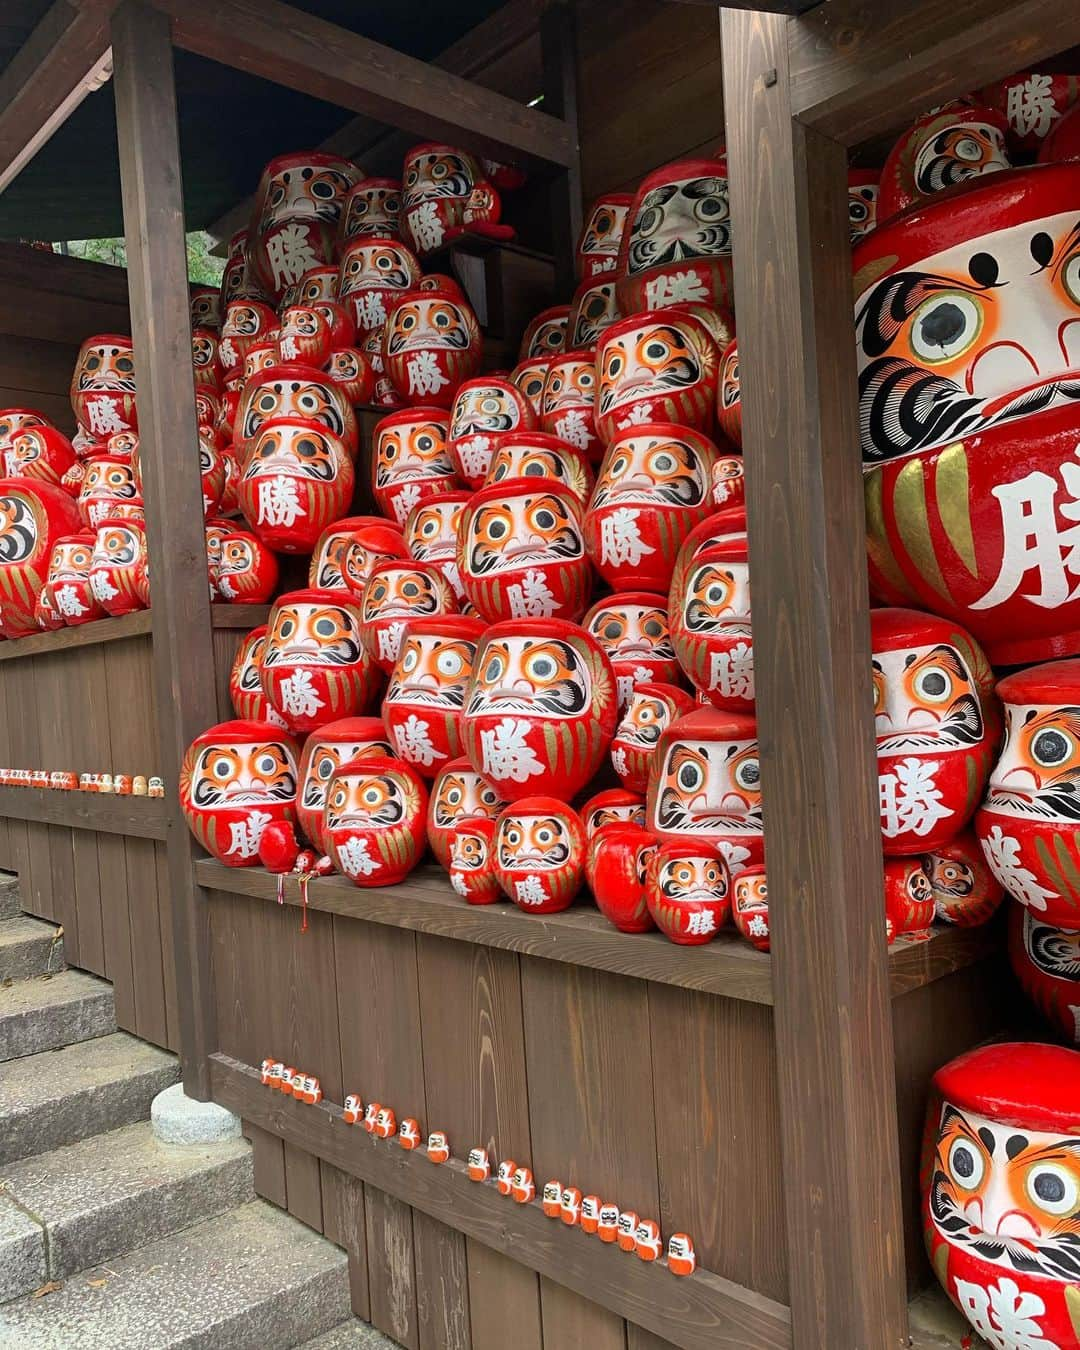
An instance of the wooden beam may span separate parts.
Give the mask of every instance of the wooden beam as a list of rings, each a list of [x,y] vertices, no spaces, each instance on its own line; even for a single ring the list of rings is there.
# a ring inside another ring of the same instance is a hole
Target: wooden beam
[[[871,6],[862,0],[829,0],[789,28],[793,113],[807,126],[849,147],[902,127],[927,108],[1035,63],[1080,42],[1080,6],[1053,0],[882,0]]]
[[[756,695],[770,890],[782,899],[771,920],[774,999],[793,1333],[800,1350],[863,1346],[886,1350],[906,1344],[902,1223],[897,1168],[898,1136],[872,696],[863,492],[861,483],[844,147],[792,121],[785,17],[727,10],[722,15],[723,76],[727,107],[740,110],[729,122],[728,141],[754,620]]]
[[[169,811],[166,799],[23,787],[0,787],[0,817],[148,839],[164,839],[168,836]]]
[[[664,1343],[686,1350],[788,1350],[792,1343],[788,1310],[784,1305],[699,1267],[693,1278],[679,1280],[661,1263],[646,1263],[626,1256],[617,1246],[600,1243],[545,1217],[538,1200],[522,1206],[499,1195],[494,1182],[472,1183],[460,1156],[436,1166],[428,1160],[425,1148],[403,1151],[394,1140],[380,1141],[359,1127],[345,1125],[340,1106],[325,1101],[311,1107],[261,1084],[258,1069],[217,1053],[211,1059],[213,1099],[268,1132],[354,1176],[537,1272],[663,1337]],[[474,1141],[450,1139],[451,1147],[461,1156]]]
[[[0,76],[0,193],[94,88],[107,79],[112,64],[109,52],[109,15],[117,0],[55,0]]]
[[[172,18],[172,42],[185,49],[428,138],[447,140],[483,154],[527,164],[572,165],[577,153],[575,137],[560,120],[275,0],[151,0]]]
[[[140,458],[146,489],[146,518],[153,593],[151,614],[161,762],[171,811],[167,846],[184,1086],[190,1096],[209,1097],[208,1054],[215,1048],[209,963],[209,910],[193,876],[193,841],[182,818],[177,788],[182,755],[193,737],[217,720],[211,613],[208,590],[194,385],[189,375],[191,338],[182,188],[172,53],[167,17],[137,0],[125,0],[112,21],[117,119],[132,325],[138,374]]]
[[[727,9],[746,9],[778,14],[797,15],[805,12],[822,3],[824,0],[670,0],[668,2],[701,5],[706,5],[715,8],[719,7]]]

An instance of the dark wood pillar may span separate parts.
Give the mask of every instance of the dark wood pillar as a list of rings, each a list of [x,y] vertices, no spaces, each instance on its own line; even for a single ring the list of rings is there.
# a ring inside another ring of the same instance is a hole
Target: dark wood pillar
[[[556,272],[556,283],[560,300],[568,302],[575,288],[574,252],[582,224],[582,183],[578,135],[578,109],[576,17],[571,0],[555,0],[540,15],[540,33],[544,92],[543,111],[566,122],[573,142],[573,163],[564,169],[555,169],[551,189],[552,235]]]
[[[722,32],[750,542],[756,678],[773,942],[772,957],[794,1345],[799,1350],[879,1350],[906,1344],[903,1244],[897,1164],[898,1142],[873,716],[864,513],[859,450],[845,154],[841,145],[801,126],[791,115],[787,18],[762,13],[723,11]]]
[[[169,17],[137,0],[125,0],[112,20],[116,104],[132,325],[137,369],[141,469],[144,480],[151,580],[154,670],[162,764],[169,806],[168,863],[180,1021],[181,1055],[185,1091],[200,1100],[209,1097],[208,1054],[214,1049],[213,998],[209,975],[209,913],[205,895],[195,884],[192,868],[194,846],[179,809],[178,782],[183,751],[194,737],[217,719],[194,386],[191,370],[191,336],[182,186]]]

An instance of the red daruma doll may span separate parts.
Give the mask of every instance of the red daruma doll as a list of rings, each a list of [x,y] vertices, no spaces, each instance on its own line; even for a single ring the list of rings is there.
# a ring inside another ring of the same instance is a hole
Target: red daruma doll
[[[448,414],[438,407],[424,406],[400,410],[380,420],[373,432],[373,489],[379,511],[404,527],[411,511],[430,500],[454,491],[460,486],[447,446]]]
[[[693,427],[708,434],[714,425],[719,361],[718,345],[705,321],[686,307],[635,313],[606,327],[598,340],[596,426],[601,437],[609,443],[620,432],[646,422],[666,422]]]
[[[466,699],[462,734],[469,761],[509,802],[531,794],[540,786],[567,802],[594,776],[607,750],[617,721],[615,680],[609,661],[595,640],[576,625],[556,619],[514,620],[490,627],[477,653],[474,675]]]
[[[72,498],[60,488],[21,479],[0,479],[0,637],[15,638],[39,631],[34,613],[37,600],[45,581],[53,544],[62,536],[80,530],[79,516]]]
[[[435,777],[441,765],[460,757],[462,750],[460,725],[466,689],[472,677],[476,647],[487,626],[482,620],[455,615],[444,615],[408,622],[383,702],[383,717],[398,754],[426,777]]]
[[[311,733],[306,739],[300,763],[297,811],[299,822],[304,834],[321,855],[329,853],[330,844],[323,828],[327,789],[334,772],[343,765],[366,755],[392,756],[393,752],[381,719],[377,717],[349,717],[329,724]]]
[[[258,847],[264,829],[272,821],[295,822],[298,746],[278,727],[266,722],[234,720],[211,727],[194,741],[187,751],[180,772],[179,798],[186,821],[197,841],[225,866],[250,866],[258,863]]]
[[[507,803],[491,783],[473,769],[468,759],[463,756],[441,767],[434,781],[430,794],[426,834],[432,851],[442,867],[449,869],[453,833],[459,823],[467,816],[494,820]]]
[[[467,903],[477,905],[494,903],[503,897],[495,872],[494,852],[495,821],[490,818],[472,815],[463,817],[452,829],[448,873],[452,887]]]
[[[141,522],[131,519],[110,519],[101,522],[96,532],[88,576],[91,592],[98,603],[110,616],[120,616],[146,608],[150,602],[145,529]]]
[[[569,907],[580,889],[584,875],[585,835],[581,820],[573,809],[554,797],[537,796],[523,798],[507,807],[496,821],[494,843],[494,869],[497,880],[505,894],[527,913],[556,913]]]
[[[378,685],[378,674],[361,641],[359,617],[355,603],[339,592],[311,589],[291,592],[279,598],[271,610],[260,669],[263,686],[272,704],[294,732],[308,732],[344,716],[365,712]]]
[[[319,423],[274,419],[263,423],[252,440],[237,491],[238,503],[254,533],[277,552],[310,554],[326,525],[346,512],[354,490],[354,466],[340,438]]]
[[[60,538],[54,545],[45,586],[54,612],[61,616],[67,626],[76,626],[104,617],[104,611],[95,598],[90,585],[89,574],[93,554],[94,534],[83,531],[77,534]]]
[[[475,313],[465,299],[420,289],[413,289],[395,295],[387,304],[388,315],[383,332],[383,350],[385,370],[402,400],[408,405],[429,404],[450,408],[459,385],[477,372],[482,358],[483,342]]]
[[[284,721],[266,696],[261,680],[260,665],[268,627],[263,625],[250,630],[238,648],[230,671],[229,686],[230,699],[238,718],[249,720],[267,721],[284,728]]]
[[[72,378],[70,393],[72,407],[79,425],[92,439],[100,441],[117,432],[137,430],[135,363],[131,338],[125,335],[101,334],[86,339],[80,348]]]
[[[424,821],[428,796],[422,781],[412,768],[399,759],[368,755],[345,764],[334,773],[328,786],[323,828],[336,867],[358,886],[384,886],[399,883],[420,859],[424,850]]]

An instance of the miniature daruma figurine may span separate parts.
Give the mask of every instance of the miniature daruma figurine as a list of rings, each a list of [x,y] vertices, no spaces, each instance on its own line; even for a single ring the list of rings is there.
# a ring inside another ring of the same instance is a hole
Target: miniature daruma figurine
[[[509,380],[490,375],[464,382],[458,390],[451,412],[448,449],[458,475],[468,487],[475,489],[481,486],[489,471],[497,433],[521,430],[537,430],[539,416],[526,396]]]
[[[358,886],[383,886],[399,883],[418,862],[424,850],[424,816],[428,799],[422,780],[409,765],[395,758],[369,755],[351,761],[335,771],[328,785],[323,827],[336,867]]]
[[[671,941],[681,945],[700,945],[712,940],[727,920],[731,905],[730,893],[731,879],[727,865],[717,849],[706,844],[687,840],[662,843],[650,854],[646,867],[646,897],[648,910],[657,926]]]
[[[1004,899],[1005,891],[991,871],[973,830],[967,829],[924,857],[924,866],[929,878],[935,906],[935,917],[945,923],[960,927],[979,926],[989,921]]]
[[[447,445],[449,419],[445,411],[437,407],[410,407],[393,413],[378,422],[372,434],[374,495],[380,511],[403,527],[411,511],[434,498],[456,490],[460,486]]]
[[[415,288],[420,280],[421,270],[418,259],[406,244],[392,238],[359,238],[347,245],[341,256],[338,286],[339,300],[344,303],[354,321],[359,336],[365,336],[382,329],[387,320],[390,304],[394,295]],[[378,345],[381,354],[382,340],[381,330]]]
[[[923,1219],[929,1258],[945,1291],[976,1332],[1000,1350],[1069,1350],[1080,1338],[1076,1229],[1080,1213],[1080,1169],[1076,1143],[1080,1130],[1080,1054],[1058,1046],[1009,1043],[983,1046],[942,1067],[934,1076],[927,1122],[923,1168]]]
[[[440,768],[431,790],[427,823],[428,842],[439,863],[445,868],[450,869],[453,834],[459,823],[467,818],[495,819],[507,803],[492,784],[473,768],[466,757],[461,757]]]
[[[638,684],[671,683],[681,678],[669,630],[666,598],[662,595],[643,592],[617,593],[594,604],[582,620],[583,626],[598,641],[610,660],[616,679],[620,713],[627,709]]]
[[[574,901],[583,881],[586,843],[584,828],[578,814],[563,802],[553,797],[533,796],[522,798],[504,809],[496,823],[494,841],[494,871],[499,884],[505,894],[527,913],[554,913],[566,909]]]
[[[592,203],[577,243],[576,254],[576,272],[579,279],[586,280],[616,272],[621,239],[633,198],[631,194],[605,193]]]
[[[961,629],[946,620],[912,610],[876,608],[871,614],[878,765],[884,853],[889,857],[929,853],[955,836],[969,823],[980,798],[1000,736],[1001,718],[993,692],[993,675],[979,646]]]
[[[101,334],[86,339],[80,348],[72,378],[70,393],[72,407],[78,424],[92,439],[101,440],[118,431],[137,430],[135,363],[131,338],[123,335]]]
[[[852,244],[875,228],[877,220],[877,205],[879,193],[880,170],[850,169],[848,175],[848,206],[850,235]]]
[[[408,622],[383,701],[383,719],[399,756],[414,766],[422,776],[434,778],[443,764],[462,756],[460,725],[466,689],[472,676],[477,643],[487,627],[482,620],[458,615],[444,615]]]
[[[1009,957],[1014,972],[1024,992],[1055,1027],[1067,1043],[1080,1047],[1080,931],[1067,931],[1045,923],[1024,906],[1012,905],[1009,914]]]
[[[601,912],[618,931],[633,933],[648,931],[655,927],[646,902],[646,872],[648,860],[657,845],[656,839],[639,825],[624,822],[607,825],[598,830],[589,841],[587,853],[587,877],[597,905]]]
[[[467,697],[462,732],[469,761],[507,800],[514,801],[543,788],[567,802],[594,776],[608,748],[617,720],[615,679],[609,662],[596,641],[574,624],[554,619],[526,619],[495,625],[487,632],[477,653],[473,679]]]
[[[525,330],[519,349],[519,362],[542,358],[549,359],[566,350],[566,338],[569,316],[569,306],[553,306],[542,311],[534,317]]]
[[[375,564],[364,588],[360,608],[362,640],[371,660],[388,675],[398,660],[405,631],[411,621],[457,613],[457,602],[452,589],[442,572],[432,566],[405,560],[393,560]]]
[[[1080,785],[1080,660],[1067,660],[1040,665],[1001,679],[996,690],[1005,707],[1006,741],[990,777],[988,794],[976,817],[976,831],[992,872],[1007,892],[1048,925],[1080,931]]]
[[[230,699],[237,717],[246,720],[267,721],[284,728],[285,722],[266,696],[261,680],[260,667],[267,631],[265,624],[251,630],[238,647],[230,672],[229,685]]]
[[[344,764],[367,755],[393,756],[393,751],[381,719],[377,717],[350,717],[329,723],[310,734],[305,741],[299,768],[299,787],[297,799],[297,815],[301,830],[321,855],[329,852],[329,840],[323,830],[323,818],[328,784],[334,772]]]
[[[386,373],[404,402],[410,405],[432,404],[449,409],[460,384],[474,375],[479,368],[482,356],[483,342],[476,316],[467,301],[423,289],[412,289],[395,295],[387,304],[388,315],[383,332],[383,352]]]
[[[130,457],[121,455],[101,454],[85,460],[85,472],[79,489],[78,504],[79,513],[86,527],[95,530],[100,522],[118,508],[127,505],[142,506],[142,499],[137,482],[135,470]]]
[[[557,618],[576,621],[584,614],[592,584],[592,569],[584,548],[582,507],[572,491],[558,483],[542,485],[527,479],[510,479],[478,491],[463,511],[459,526],[457,561],[461,581],[470,603],[490,622],[514,618]]]
[[[81,529],[79,515],[70,495],[61,489],[42,482],[35,483],[22,479],[2,479],[0,483],[0,637],[15,638],[39,631],[35,618],[35,605],[45,582],[54,542]]]
[[[639,590],[668,593],[678,551],[689,532],[712,513],[711,476],[717,453],[715,445],[704,435],[689,428],[663,423],[646,425],[618,434],[608,446],[585,519],[585,537],[590,557],[603,578],[617,592]]]
[[[616,730],[611,746],[611,762],[624,788],[637,793],[644,793],[648,785],[649,767],[662,734],[672,720],[694,710],[694,701],[681,687],[664,683],[642,683],[635,687]]]
[[[598,385],[596,422],[599,433],[609,444],[618,433],[643,422],[666,422],[693,427],[708,434],[714,424],[719,362],[719,353],[715,339],[701,318],[685,308],[634,313],[605,329],[597,344]]]
[[[734,922],[739,933],[757,949],[766,952],[770,951],[767,880],[764,866],[759,864],[745,869],[734,878],[732,884],[732,907]]]
[[[595,425],[596,375],[596,354],[593,348],[570,350],[554,357],[548,366],[541,403],[540,423],[543,430],[574,446],[595,463],[603,458],[604,447]]]
[[[448,874],[453,889],[469,904],[479,905],[495,903],[503,897],[495,871],[495,821],[487,817],[465,816],[452,828]]]
[[[229,603],[244,604],[266,604],[277,587],[279,571],[275,554],[255,535],[238,527],[221,537],[221,556],[217,572],[217,584],[223,598]]]
[[[902,935],[925,935],[934,918],[935,908],[931,884],[921,858],[913,857],[886,858],[884,862],[884,884],[886,929],[889,942]]]
[[[362,713],[369,705],[378,684],[377,672],[361,641],[359,616],[355,603],[338,592],[309,589],[281,595],[272,608],[260,668],[262,682],[268,698],[293,731],[308,732],[346,716]]]
[[[266,722],[234,720],[210,728],[190,744],[181,767],[179,796],[185,819],[195,838],[219,861],[228,866],[250,866],[258,863],[258,849],[262,831],[272,821],[295,821],[298,748],[294,741],[278,727]]]
[[[237,490],[238,503],[254,533],[276,552],[310,554],[326,526],[346,512],[354,490],[354,466],[341,439],[327,428],[315,422],[272,419],[262,424],[253,438]]]
[[[150,600],[146,535],[142,523],[133,519],[117,519],[107,518],[99,524],[95,537],[88,577],[93,596],[105,612],[114,617],[132,613],[147,607]]]

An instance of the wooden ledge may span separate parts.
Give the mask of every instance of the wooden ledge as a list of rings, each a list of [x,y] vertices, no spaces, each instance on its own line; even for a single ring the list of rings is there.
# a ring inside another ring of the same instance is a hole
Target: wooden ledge
[[[166,799],[27,787],[0,787],[0,816],[44,824],[154,839],[166,839],[169,828],[169,803]]]
[[[425,1148],[405,1152],[392,1140],[378,1140],[359,1127],[345,1124],[340,1106],[325,1102],[311,1107],[261,1084],[258,1069],[217,1053],[209,1058],[212,1098],[266,1131],[362,1180],[663,1337],[664,1341],[687,1350],[785,1350],[792,1345],[789,1308],[702,1268],[686,1279],[673,1276],[664,1263],[645,1263],[621,1250],[545,1217],[538,1200],[523,1206],[498,1194],[494,1180],[479,1184],[469,1180],[462,1157],[437,1166],[428,1161]],[[474,1141],[450,1140],[457,1154],[465,1153]],[[356,1085],[374,1094],[379,1084]],[[401,1112],[412,1108],[405,1102],[397,1104]]]
[[[111,617],[74,627],[31,635],[24,638],[0,642],[0,662],[122,640],[131,637],[150,635],[152,622],[150,610],[143,610],[121,617]],[[267,622],[270,606],[214,604],[211,608],[213,629],[249,629]]]

